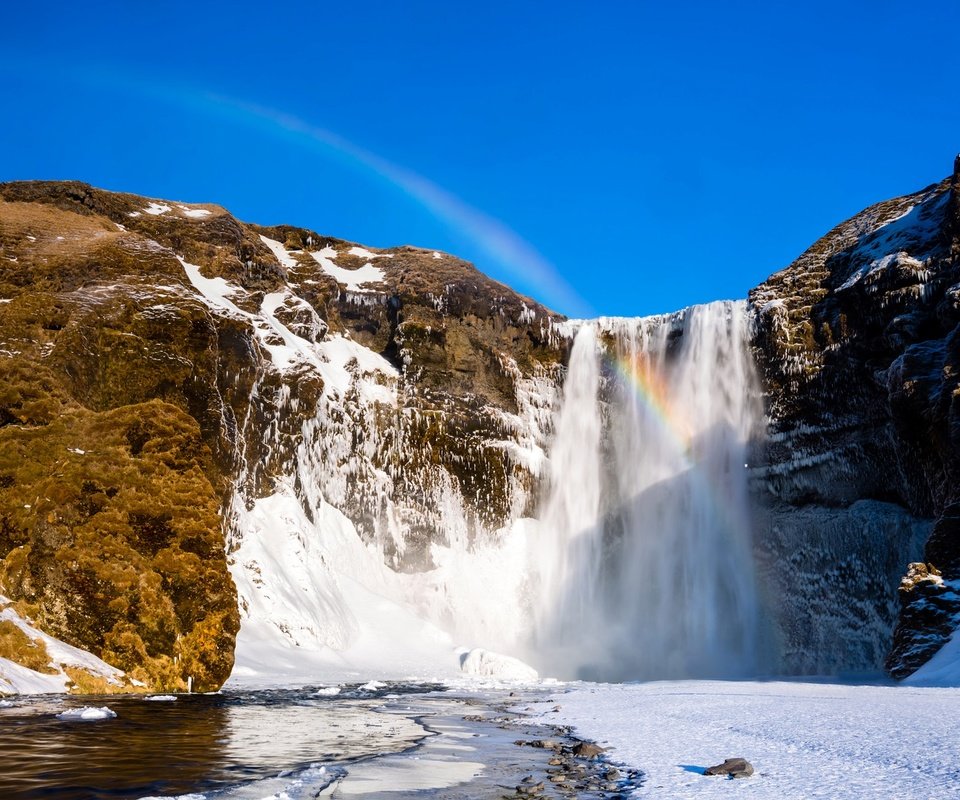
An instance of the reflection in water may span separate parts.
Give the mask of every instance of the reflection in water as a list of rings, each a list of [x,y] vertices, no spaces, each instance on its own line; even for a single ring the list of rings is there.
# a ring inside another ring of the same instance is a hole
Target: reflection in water
[[[377,695],[435,688],[391,686],[377,693],[361,692],[332,698],[315,695],[310,689],[180,696],[176,702],[148,702],[138,697],[18,698],[12,708],[0,708],[0,750],[4,761],[0,777],[0,798],[31,797],[70,800],[82,798],[111,798],[207,791],[255,780],[314,763],[342,761],[370,755],[403,750],[424,735],[423,728],[407,717],[376,713]],[[93,722],[66,721],[55,718],[64,708],[106,704],[117,713],[117,718]]]

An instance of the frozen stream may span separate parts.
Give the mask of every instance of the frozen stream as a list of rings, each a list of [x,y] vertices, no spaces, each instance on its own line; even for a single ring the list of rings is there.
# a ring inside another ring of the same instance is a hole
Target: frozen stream
[[[365,685],[169,696],[152,701],[138,696],[21,696],[0,705],[0,798],[55,798],[59,800],[105,800],[109,798],[179,797],[183,800],[338,798],[496,798],[513,795],[518,786],[547,785],[538,797],[614,797],[640,783],[625,771],[615,785],[598,781],[608,765],[561,754],[578,743],[548,723],[527,720],[547,691],[449,691],[438,685],[369,683]],[[546,763],[560,754],[571,776],[562,786],[548,781],[559,769]],[[552,747],[517,745],[548,740]],[[507,711],[512,704],[529,711]],[[108,707],[115,715],[91,707]]]

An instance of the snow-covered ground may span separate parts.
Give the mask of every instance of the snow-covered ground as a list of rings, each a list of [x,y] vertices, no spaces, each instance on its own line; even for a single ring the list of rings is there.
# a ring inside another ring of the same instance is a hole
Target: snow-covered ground
[[[545,712],[544,721],[574,725],[579,734],[609,748],[609,758],[645,770],[647,777],[635,798],[740,798],[784,800],[821,798],[859,800],[948,798],[960,796],[960,739],[956,732],[960,713],[960,689],[780,682],[719,682],[691,681],[617,685],[575,684],[550,698],[561,705],[559,713]],[[701,775],[703,769],[732,757],[746,757],[757,771],[754,777],[737,781]]]

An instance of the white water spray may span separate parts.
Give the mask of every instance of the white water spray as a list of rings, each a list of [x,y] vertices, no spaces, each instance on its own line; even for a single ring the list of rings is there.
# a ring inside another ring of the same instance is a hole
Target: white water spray
[[[755,674],[757,668],[758,602],[755,586],[746,480],[746,454],[749,441],[763,429],[757,381],[748,349],[748,318],[744,303],[713,303],[664,317],[587,323],[580,329],[574,344],[551,456],[550,484],[544,508],[535,577],[535,657],[539,666],[561,675],[608,679],[733,677]]]

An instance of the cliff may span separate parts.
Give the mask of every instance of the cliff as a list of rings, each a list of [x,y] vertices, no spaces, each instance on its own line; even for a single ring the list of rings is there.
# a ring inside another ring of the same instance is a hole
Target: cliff
[[[151,688],[217,688],[230,673],[239,621],[238,600],[223,543],[241,547],[237,518],[291,475],[307,422],[324,419],[314,433],[323,454],[326,496],[354,521],[360,538],[378,544],[385,562],[396,572],[429,568],[429,543],[452,535],[440,503],[452,494],[466,510],[462,536],[493,529],[528,503],[533,479],[529,459],[504,459],[504,450],[529,448],[541,433],[517,422],[524,381],[554,373],[562,358],[561,341],[552,330],[558,317],[449,255],[408,247],[375,252],[306,230],[244,224],[217,206],[154,201],[73,182],[0,184],[0,563],[0,590],[44,631],[107,660]],[[303,497],[320,487],[299,485],[290,490]]]
[[[400,647],[412,629],[447,654],[456,638],[477,643],[518,641],[535,588],[530,579],[552,532],[537,529],[550,438],[576,326],[450,255],[407,246],[377,251],[301,228],[245,224],[217,206],[153,200],[69,182],[0,183],[0,658],[36,669],[77,690],[218,688],[236,667],[247,676],[283,663],[291,651],[312,654],[312,676],[330,654],[369,646],[372,629],[380,649]],[[886,669],[905,678],[927,661],[957,628],[960,571],[957,396],[960,311],[960,172],[915,194],[876,204],[839,226],[750,293],[751,340],[769,426],[747,455],[761,606],[769,611],[774,670],[791,674]],[[624,358],[598,358],[596,430],[615,423],[618,369],[649,385],[651,363],[676,359],[686,314],[672,323],[614,325],[599,338]],[[643,523],[643,498],[616,499]],[[647,326],[668,337],[648,353]]]
[[[958,492],[958,338],[960,334],[960,158],[952,177],[918,192],[874,205],[829,232],[792,264],[749,293],[758,318],[755,350],[765,381],[771,425],[764,466],[757,470],[756,490],[766,509],[757,538],[778,601],[786,661],[807,672],[876,668],[882,661],[896,678],[910,674],[941,646],[956,625],[948,600],[926,602],[928,592],[950,598],[945,589],[960,576],[956,527]],[[945,587],[926,580],[900,579],[908,563],[922,560],[942,571]],[[899,618],[891,650],[890,629]]]

